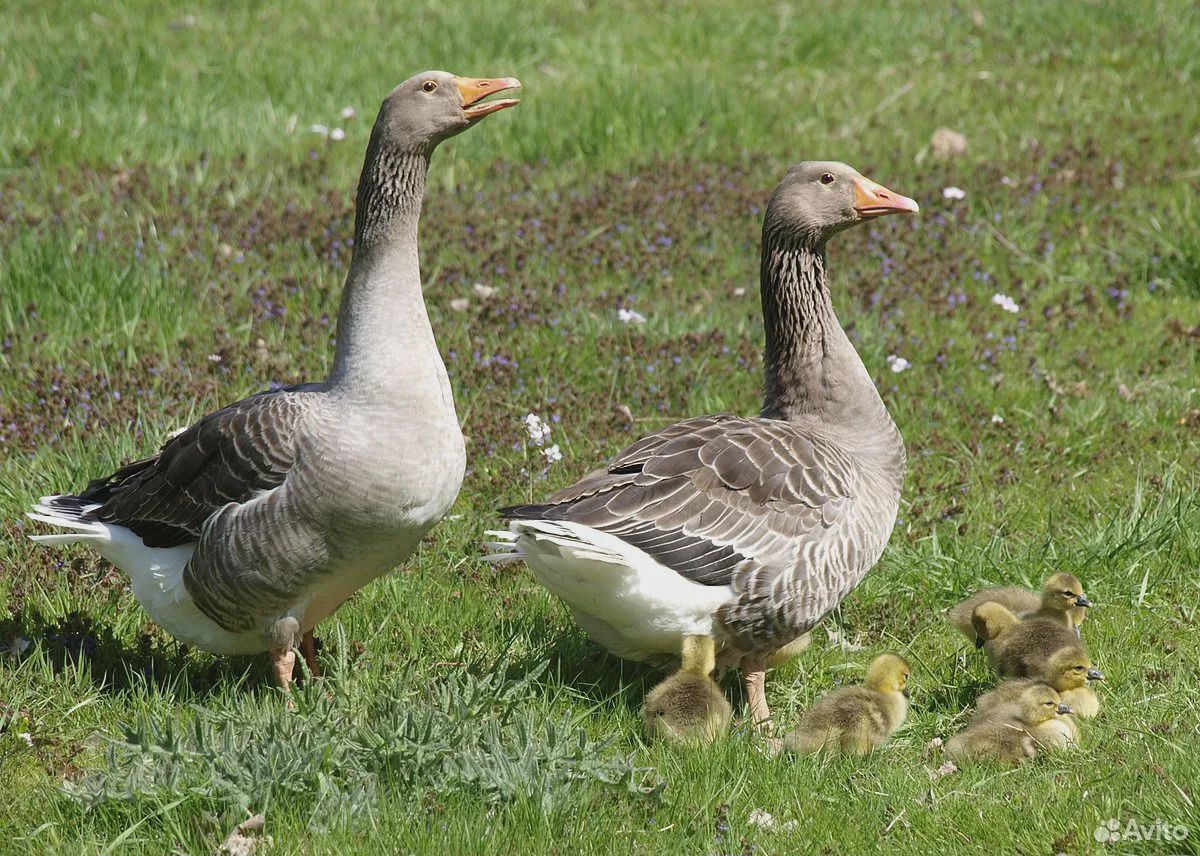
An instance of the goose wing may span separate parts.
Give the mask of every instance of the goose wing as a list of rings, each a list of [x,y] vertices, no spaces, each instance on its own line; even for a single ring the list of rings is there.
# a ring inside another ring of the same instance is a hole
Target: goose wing
[[[245,502],[282,484],[295,460],[300,429],[314,385],[303,385],[260,393],[212,413],[168,440],[156,455],[124,466],[108,476],[94,480],[77,496],[56,498],[58,504],[74,502],[88,509],[87,517],[131,529],[150,547],[169,547],[198,541],[205,523],[227,504]]]
[[[794,572],[802,581],[813,573],[812,547],[848,516],[853,500],[854,460],[830,438],[784,421],[721,414],[682,421],[637,441],[606,466],[535,505],[514,506],[500,511],[507,518],[568,520],[614,534],[686,578],[705,585],[730,585],[735,592],[768,593],[774,580]]]

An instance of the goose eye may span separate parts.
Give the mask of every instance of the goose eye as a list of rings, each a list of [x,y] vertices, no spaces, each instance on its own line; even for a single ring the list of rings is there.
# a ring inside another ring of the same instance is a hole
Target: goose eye
[[[833,183],[835,179],[833,175],[829,173],[824,173],[819,179],[821,183],[825,185],[829,185]]]
[[[437,87],[437,82],[430,80],[423,83],[422,89],[426,92],[430,92],[434,91]]]

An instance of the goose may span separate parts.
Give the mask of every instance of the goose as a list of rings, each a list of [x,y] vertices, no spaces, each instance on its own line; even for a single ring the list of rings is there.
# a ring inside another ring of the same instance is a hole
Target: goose
[[[797,727],[782,740],[783,747],[796,753],[841,752],[864,755],[881,746],[903,722],[908,711],[910,665],[904,658],[895,654],[883,654],[869,664],[865,685],[845,687],[823,697],[803,715]]]
[[[82,492],[42,497],[29,516],[61,531],[31,537],[44,545],[85,544],[129,575],[134,596],[158,625],[182,642],[219,655],[269,653],[276,682],[285,690],[290,686],[298,644],[309,671],[318,675],[312,628],[351,595],[404,560],[456,499],[465,471],[465,448],[446,372],[426,312],[418,264],[418,225],[430,159],[438,144],[518,101],[482,99],[521,86],[515,78],[474,79],[431,70],[404,81],[384,99],[371,133],[357,192],[353,255],[341,300],[332,368],[326,380],[260,393],[213,412],[166,441],[156,454],[91,481]]]
[[[1009,610],[998,603],[988,602],[976,607],[973,616],[973,622],[989,661],[999,675],[1007,677],[1045,677],[1046,666],[1064,651],[1070,652],[1081,658],[1088,658],[1087,646],[1068,626],[1054,620],[1042,618],[1019,619]]]
[[[1008,679],[994,690],[980,696],[977,701],[977,709],[982,711],[996,705],[1012,702],[1024,688],[1039,683],[1044,683],[1055,689],[1066,703],[1071,705],[1076,716],[1090,719],[1098,714],[1100,705],[1097,696],[1088,686],[1092,683],[1106,680],[1104,674],[1092,664],[1086,652],[1074,647],[1066,647],[1052,653],[1043,664],[1039,664],[1034,677]]]
[[[918,212],[917,203],[870,180],[842,162],[805,162],[792,167],[771,197],[764,218],[760,278],[765,335],[765,387],[761,415],[754,419],[726,413],[687,419],[639,439],[607,465],[540,502],[499,509],[509,528],[492,534],[493,561],[522,558],[541,583],[568,606],[579,625],[606,650],[629,660],[655,660],[678,652],[684,635],[714,636],[722,665],[742,668],[750,717],[758,724],[771,720],[764,688],[765,669],[780,651],[802,649],[801,637],[842,601],[880,557],[895,523],[906,462],[903,441],[862,362],[835,316],[827,274],[826,242],[840,231],[883,215]]]
[[[1043,684],[1036,684],[1024,689],[1013,704],[997,710],[996,714],[977,717],[961,732],[952,737],[946,744],[945,753],[952,761],[961,762],[990,759],[1010,764],[1020,763],[1035,756],[1040,751],[1063,748],[1075,742],[1075,726],[1068,719],[1071,709],[1053,688]]]
[[[1068,573],[1056,573],[1045,579],[1040,596],[1023,588],[1014,586],[985,589],[960,602],[950,610],[948,617],[952,624],[979,647],[983,646],[972,625],[972,618],[975,608],[986,602],[997,602],[1021,618],[1039,617],[1057,621],[1071,627],[1078,636],[1087,611],[1094,604],[1085,594],[1081,583],[1075,576]]]
[[[655,687],[646,697],[643,713],[644,730],[648,738],[660,738],[677,743],[709,743],[728,732],[732,717],[732,710],[728,701],[710,676],[715,666],[715,648],[712,636],[688,636],[683,641],[680,669]]]

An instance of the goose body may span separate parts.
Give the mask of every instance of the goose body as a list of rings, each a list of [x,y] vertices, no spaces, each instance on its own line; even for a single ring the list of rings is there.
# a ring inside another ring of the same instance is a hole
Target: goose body
[[[261,393],[212,413],[168,440],[156,454],[93,481],[80,493],[43,497],[30,516],[61,531],[32,537],[46,544],[85,543],[129,575],[135,597],[161,627],[182,641],[221,655],[271,651],[279,680],[286,687],[300,636],[311,647],[311,629],[349,596],[402,561],[454,503],[465,472],[465,449],[447,376],[425,309],[418,263],[417,230],[429,158],[437,144],[512,101],[479,103],[487,94],[520,85],[514,79],[476,80],[428,71],[401,84],[384,101],[371,136],[357,195],[354,253],[338,317],[337,344],[332,371],[325,381]]]
[[[826,277],[825,240],[843,228],[878,214],[916,210],[916,204],[866,179],[842,163],[812,162],[794,166],[773,196],[764,220],[761,283],[766,341],[765,393],[761,417],[718,414],[681,421],[637,441],[607,465],[539,503],[501,509],[510,526],[493,545],[504,550],[492,558],[522,557],[541,583],[566,603],[578,623],[604,647],[621,657],[643,660],[675,655],[686,635],[713,635],[723,664],[739,664],[745,669],[756,721],[770,715],[761,692],[761,671],[782,651],[800,650],[798,640],[856,586],[881,555],[895,522],[905,465],[904,444],[862,363],[834,315]]]

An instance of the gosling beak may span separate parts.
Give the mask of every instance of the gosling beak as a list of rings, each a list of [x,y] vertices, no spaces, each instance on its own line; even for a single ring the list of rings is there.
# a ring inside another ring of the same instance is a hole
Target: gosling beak
[[[1088,670],[1086,677],[1088,681],[1102,681],[1106,680],[1104,674],[1094,667],[1093,667]]]
[[[916,201],[896,193],[862,176],[854,179],[855,209],[861,218],[869,218],[898,213],[916,213],[920,210]]]
[[[485,79],[454,77],[454,83],[460,94],[463,110],[469,121],[474,122],[492,113],[517,105],[520,102],[516,99],[500,99],[484,103],[479,103],[491,94],[520,88],[522,83],[515,78],[505,78]]]
[[[1077,607],[1082,607],[1089,608],[1093,606],[1093,602],[1088,599],[1085,595],[1081,594],[1076,599],[1074,605]]]
[[[982,637],[977,635],[974,643],[976,649],[981,649],[985,647],[986,642]]]
[[[1059,703],[1057,707],[1057,713],[1061,715],[1069,714],[1073,711],[1071,705],[1064,703]]]
[[[911,699],[911,694],[910,689],[906,686],[901,690],[902,694],[905,699]]]

